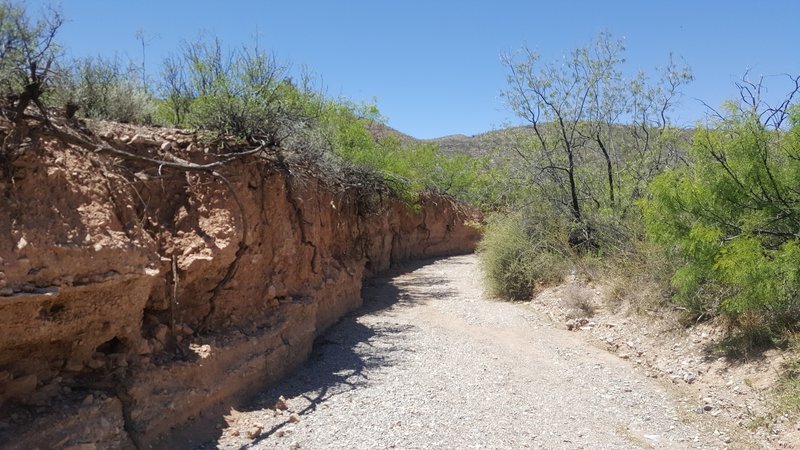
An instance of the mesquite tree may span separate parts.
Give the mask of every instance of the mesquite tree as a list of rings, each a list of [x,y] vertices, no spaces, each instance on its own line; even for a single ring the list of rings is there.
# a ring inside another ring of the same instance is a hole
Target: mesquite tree
[[[682,264],[672,280],[677,290],[677,299],[699,317],[721,313],[728,315],[741,325],[765,327],[770,330],[785,328],[796,330],[800,312],[800,157],[800,75],[783,78],[789,82],[788,94],[779,103],[771,105],[763,100],[763,80],[752,81],[745,78],[738,84],[740,99],[726,104],[722,111],[714,111],[709,126],[696,132],[686,165],[666,172],[656,177],[651,186],[652,198],[645,203],[644,211],[649,235],[671,252]]]
[[[543,64],[538,54],[527,48],[501,59],[508,70],[508,86],[503,95],[512,111],[529,122],[534,136],[533,143],[524,150],[515,147],[530,181],[551,204],[569,214],[576,225],[585,223],[585,206],[595,210],[613,210],[624,214],[643,191],[643,187],[650,178],[674,160],[675,148],[669,147],[672,158],[665,154],[665,137],[670,131],[669,114],[683,84],[692,79],[688,68],[680,67],[671,60],[655,83],[642,72],[628,80],[623,70],[625,49],[622,42],[603,32],[590,46],[574,50],[562,60]]]

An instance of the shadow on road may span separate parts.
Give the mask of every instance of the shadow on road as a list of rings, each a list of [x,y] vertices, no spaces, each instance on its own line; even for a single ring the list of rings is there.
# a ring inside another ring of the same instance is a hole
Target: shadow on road
[[[362,290],[363,307],[347,315],[316,339],[309,359],[300,369],[276,385],[266,390],[253,403],[245,405],[239,411],[261,411],[273,408],[281,396],[289,399],[302,397],[309,403],[301,410],[295,412],[301,417],[314,411],[326,401],[340,394],[369,384],[371,370],[394,364],[403,357],[403,342],[408,339],[408,333],[415,327],[386,321],[372,322],[366,325],[359,318],[393,308],[405,308],[451,294],[444,278],[426,274],[414,273],[417,269],[434,263],[441,258],[418,261],[393,268],[383,276],[365,281]],[[291,424],[291,417],[285,412],[280,421],[268,429],[262,430],[258,437],[240,448],[245,449],[251,448]],[[216,448],[215,442],[210,442],[197,448],[204,449]],[[422,287],[428,294],[422,295],[414,293]],[[216,435],[217,441],[221,436],[221,432]],[[374,344],[380,340],[380,347]],[[228,426],[223,420],[222,427]]]

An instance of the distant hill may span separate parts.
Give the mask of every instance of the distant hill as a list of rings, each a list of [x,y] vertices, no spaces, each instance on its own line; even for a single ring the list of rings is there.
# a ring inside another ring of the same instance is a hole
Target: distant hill
[[[520,134],[527,137],[533,137],[533,129],[529,126],[513,127],[499,130],[495,130],[471,136],[461,134],[445,136],[431,139],[419,139],[401,132],[387,125],[379,123],[374,123],[369,126],[371,132],[377,140],[392,135],[403,143],[415,143],[428,142],[438,144],[442,152],[446,154],[467,154],[473,156],[483,156],[495,149],[508,146],[517,141]]]
[[[532,127],[528,126],[519,126],[485,132],[477,135],[469,136],[459,134],[430,139],[424,141],[429,142],[437,143],[442,151],[447,154],[467,154],[473,156],[484,156],[499,148],[506,148],[519,141],[519,138],[531,138],[534,136]]]
[[[442,152],[446,154],[465,154],[473,156],[486,156],[499,149],[507,155],[510,149],[522,142],[536,138],[533,126],[519,126],[496,130],[470,136],[459,134],[446,136],[430,139],[418,139],[398,131],[386,125],[376,123],[370,128],[376,138],[380,138],[391,135],[396,137],[403,143],[429,142],[438,144]],[[678,147],[684,150],[689,146],[694,129],[681,129],[678,134]],[[622,126],[620,126],[617,144],[629,149],[635,146],[629,133],[621,131]]]
[[[409,135],[403,133],[387,125],[377,122],[373,122],[367,126],[367,127],[375,139],[382,139],[388,136],[393,136],[401,141],[401,143],[410,143],[419,142],[419,140]]]

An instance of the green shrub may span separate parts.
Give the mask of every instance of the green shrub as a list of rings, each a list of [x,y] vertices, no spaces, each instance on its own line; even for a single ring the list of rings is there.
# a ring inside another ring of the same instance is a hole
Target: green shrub
[[[0,95],[13,103],[13,109],[21,112],[32,103],[40,107],[40,97],[48,91],[61,48],[55,40],[57,32],[63,23],[63,18],[57,10],[50,9],[34,22],[28,15],[25,4],[7,0],[0,0]]]
[[[378,174],[399,197],[410,203],[416,203],[419,192],[426,191],[442,192],[478,206],[491,204],[492,179],[487,160],[463,155],[450,156],[442,154],[437,144],[421,142],[403,143],[396,137],[390,135],[376,140],[370,129],[373,124],[382,120],[379,112],[374,105],[358,105],[348,102],[327,101],[320,115],[319,126],[324,129],[332,152],[350,163]]]
[[[790,117],[791,123],[788,129],[772,128],[761,120],[767,115],[736,105],[729,105],[728,114],[711,128],[696,132],[688,166],[669,171],[656,178],[650,186],[652,198],[643,205],[648,235],[669,250],[681,263],[672,280],[677,291],[676,300],[699,314],[723,314],[743,332],[757,336],[796,328],[800,316],[800,192],[797,188],[800,172],[800,112],[795,108]]]
[[[506,216],[498,216],[489,221],[483,239],[478,248],[478,253],[481,260],[489,290],[493,295],[514,300],[523,300],[531,297],[537,284],[546,284],[561,281],[571,266],[569,246],[564,235],[565,225],[555,218],[530,210],[525,210]]]
[[[436,150],[435,164],[426,171],[429,186],[433,189],[447,193],[464,202],[486,211],[496,210],[512,203],[508,196],[515,194],[507,189],[508,174],[503,167],[493,164],[489,157],[480,157],[459,154],[445,155]]]
[[[180,55],[167,58],[164,62],[160,93],[163,99],[157,113],[158,120],[174,126],[191,126],[245,139],[253,142],[262,141],[269,145],[291,146],[288,141],[294,140],[294,144],[307,145],[304,138],[309,129],[313,129],[320,111],[319,96],[310,91],[305,84],[306,78],[298,87],[289,76],[288,66],[279,63],[274,56],[245,48],[229,51],[224,51],[219,40],[201,41],[183,44]]]
[[[135,69],[123,66],[117,59],[95,58],[88,57],[75,60],[61,70],[61,74],[50,99],[52,103],[63,106],[69,104],[77,107],[77,113],[83,117],[128,123],[147,124],[152,121],[152,116],[156,109],[156,102],[141,84]]]
[[[254,140],[263,140],[272,145],[278,145],[291,135],[292,128],[300,124],[292,121],[289,101],[281,96],[293,87],[286,85],[280,87],[276,81],[274,85],[261,85],[246,77],[247,69],[217,78],[211,91],[198,97],[192,102],[187,120],[190,125],[201,128],[218,132],[225,135],[231,135]]]

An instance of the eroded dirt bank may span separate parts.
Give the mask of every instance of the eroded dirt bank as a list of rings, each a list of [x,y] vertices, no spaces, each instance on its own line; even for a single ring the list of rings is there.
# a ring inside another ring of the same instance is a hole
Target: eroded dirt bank
[[[288,166],[278,152],[266,158],[239,160],[221,169],[232,189],[222,179],[78,152],[54,141],[31,149],[15,162],[11,177],[0,180],[0,397],[0,448],[145,448],[168,445],[164,439],[178,431],[204,434],[206,418],[218,416],[245,396],[281,378],[308,357],[315,337],[347,312],[359,306],[362,279],[387,269],[392,263],[420,257],[473,251],[478,233],[466,224],[475,217],[451,200],[436,196],[424,197],[418,210],[362,188],[334,186],[297,167]],[[138,154],[157,156],[166,151],[196,160],[211,150],[192,136],[172,130],[116,129],[96,130],[110,143]]]

